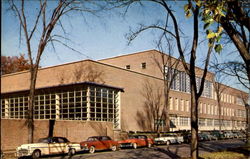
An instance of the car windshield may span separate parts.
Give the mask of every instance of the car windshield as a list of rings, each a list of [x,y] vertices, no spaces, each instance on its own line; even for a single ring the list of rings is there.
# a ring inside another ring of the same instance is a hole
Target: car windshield
[[[129,139],[134,139],[138,138],[138,136],[129,136]]]
[[[42,138],[38,140],[38,143],[49,143],[50,139],[51,138]]]
[[[93,137],[90,137],[86,140],[89,141],[97,141],[97,138]]]

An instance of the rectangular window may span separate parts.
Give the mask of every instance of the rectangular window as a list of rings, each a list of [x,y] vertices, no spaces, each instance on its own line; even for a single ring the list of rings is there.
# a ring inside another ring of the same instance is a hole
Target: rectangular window
[[[171,96],[169,99],[170,106],[170,110],[173,110],[173,98]]]
[[[184,111],[184,101],[185,100],[181,99],[181,111]]]
[[[214,115],[214,107],[215,106],[211,105],[211,115]]]
[[[206,114],[208,112],[206,111],[207,109],[205,102],[203,105],[204,108],[203,109],[204,114]]]
[[[213,126],[213,119],[207,119],[207,126]]]
[[[200,108],[199,106],[200,114],[202,114],[203,113],[202,109],[203,111],[203,106],[201,102],[200,104]]]
[[[146,69],[146,62],[142,62],[144,63],[141,63],[141,67],[142,69]]]
[[[199,126],[205,126],[205,119],[199,119]]]
[[[170,116],[170,127],[174,127],[178,126],[178,118],[174,116]]]
[[[179,120],[180,120],[180,124],[178,125],[183,126],[188,126],[188,117],[180,117]]]
[[[177,97],[175,100],[175,110],[177,110],[178,112],[179,108],[179,101]]]
[[[210,105],[208,103],[207,108],[207,114],[210,114]]]
[[[186,102],[186,111],[189,112],[190,110],[190,105],[188,99]]]

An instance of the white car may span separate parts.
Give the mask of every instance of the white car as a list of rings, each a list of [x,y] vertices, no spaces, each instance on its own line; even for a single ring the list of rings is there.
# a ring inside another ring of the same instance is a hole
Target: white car
[[[50,137],[46,138],[43,138],[39,139],[37,143],[28,144],[24,144],[16,148],[16,157],[19,157],[30,156],[33,158],[38,158],[44,155],[58,154],[67,153],[71,156],[75,154],[76,152],[81,150],[80,144],[78,143],[73,143],[69,142],[69,140],[63,137]]]
[[[183,136],[179,136],[175,134],[167,134],[163,135],[160,137],[154,139],[154,142],[157,144],[165,144],[170,145],[168,144],[178,143],[180,144],[184,142],[184,140]]]

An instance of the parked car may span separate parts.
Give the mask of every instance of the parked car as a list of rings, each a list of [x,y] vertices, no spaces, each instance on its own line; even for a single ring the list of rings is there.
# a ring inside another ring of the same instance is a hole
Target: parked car
[[[212,131],[210,134],[216,137],[218,138],[216,139],[225,139],[225,137],[223,133],[218,131]]]
[[[234,134],[230,131],[224,131],[223,133],[225,137],[225,138],[230,139],[234,138]]]
[[[138,147],[143,147],[148,146],[146,147],[151,147],[154,143],[153,139],[149,138],[145,135],[132,135],[134,136],[129,136],[129,138],[125,140],[118,141],[119,145],[121,148],[128,147],[133,147],[135,149]]]
[[[93,153],[97,150],[106,150],[111,149],[109,150],[116,151],[118,148],[118,143],[117,141],[113,141],[109,136],[92,136],[87,139],[87,141],[84,141],[80,143],[81,147],[83,150],[87,150],[91,153]]]
[[[204,140],[210,141],[213,140],[217,140],[218,138],[217,137],[212,135],[208,132],[204,132],[200,133],[202,134]]]
[[[24,144],[16,148],[16,156],[19,157],[17,158],[26,156],[24,157],[30,156],[33,158],[38,158],[42,156],[47,155],[58,154],[67,153],[70,155],[74,155],[76,152],[81,150],[80,144],[78,143],[72,143],[67,139],[63,137],[49,137],[47,138],[43,138],[39,139],[37,143],[28,144]]]
[[[163,135],[160,137],[154,139],[154,142],[157,144],[165,144],[170,145],[168,144],[178,143],[180,144],[184,142],[184,140],[183,136],[179,136],[175,134],[167,134]]]

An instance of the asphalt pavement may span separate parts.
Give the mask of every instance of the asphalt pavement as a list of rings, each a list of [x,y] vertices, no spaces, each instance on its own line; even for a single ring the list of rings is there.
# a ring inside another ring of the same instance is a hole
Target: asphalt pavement
[[[70,159],[68,158],[75,159],[176,159],[184,157],[189,157],[190,155],[190,145],[188,144],[178,144],[174,145],[170,145],[168,146],[166,145],[156,146],[149,148],[126,149],[122,149],[118,151],[114,152],[110,151],[104,151],[96,152],[93,154],[87,153],[89,152],[84,152],[77,154],[72,157],[69,157],[65,155],[63,156],[54,156],[44,157],[44,159],[48,158],[53,159]],[[244,145],[244,141],[237,139],[231,139],[227,140],[209,141],[199,143],[199,153],[202,154],[202,153],[218,151],[224,150],[228,148],[232,148],[237,147]]]

